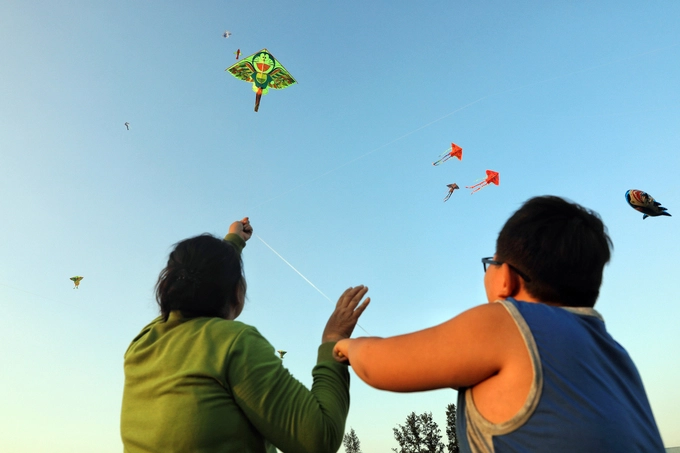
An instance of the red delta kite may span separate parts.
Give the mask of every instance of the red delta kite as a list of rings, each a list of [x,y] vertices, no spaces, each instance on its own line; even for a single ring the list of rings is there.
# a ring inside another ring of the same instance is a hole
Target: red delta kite
[[[462,148],[455,144],[451,142],[451,146],[446,152],[439,156],[439,160],[433,163],[434,166],[438,166],[452,157],[456,157],[460,160],[462,160]]]
[[[475,184],[471,186],[466,186],[466,188],[475,189],[470,193],[472,194],[486,186],[490,184],[494,184],[498,186],[500,182],[499,179],[499,173],[495,171],[491,170],[486,170],[487,176],[485,180],[479,183]]]

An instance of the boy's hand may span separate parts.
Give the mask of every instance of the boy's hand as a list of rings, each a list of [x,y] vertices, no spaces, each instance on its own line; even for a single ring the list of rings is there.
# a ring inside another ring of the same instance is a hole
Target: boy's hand
[[[338,341],[334,347],[333,352],[333,356],[336,361],[349,365],[349,358],[347,357],[347,353],[349,346],[350,341],[354,341],[349,339],[343,339]]]

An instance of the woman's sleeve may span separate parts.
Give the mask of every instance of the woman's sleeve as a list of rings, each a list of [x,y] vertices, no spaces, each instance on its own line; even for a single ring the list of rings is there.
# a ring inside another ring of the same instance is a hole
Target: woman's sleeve
[[[346,365],[336,362],[332,356],[333,343],[323,343],[318,350],[317,365],[312,369],[313,383],[311,391],[294,378],[284,366],[267,340],[254,327],[249,327],[240,334],[230,350],[227,365],[227,380],[236,401],[249,420],[265,438],[279,449],[291,453],[312,453],[337,452],[342,442],[345,422],[349,409],[349,374]]]
[[[239,253],[240,254],[241,254],[246,245],[246,243],[238,234],[232,233],[230,233],[225,236],[224,241],[229,242],[236,248]]]

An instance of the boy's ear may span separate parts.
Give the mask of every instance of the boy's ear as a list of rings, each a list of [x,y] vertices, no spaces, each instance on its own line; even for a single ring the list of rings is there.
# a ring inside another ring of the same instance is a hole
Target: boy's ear
[[[516,296],[522,289],[522,282],[520,277],[505,263],[500,266],[498,275],[501,293],[502,294],[498,294],[504,298]]]

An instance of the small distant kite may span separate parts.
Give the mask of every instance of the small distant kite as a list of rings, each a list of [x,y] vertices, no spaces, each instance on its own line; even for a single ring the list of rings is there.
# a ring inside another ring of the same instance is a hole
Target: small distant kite
[[[260,101],[262,95],[267,93],[269,88],[278,89],[283,89],[297,82],[288,72],[274,57],[266,48],[254,54],[245,58],[226,69],[236,78],[242,80],[253,83],[252,88],[256,95],[254,112],[258,112]]]
[[[74,289],[78,289],[80,282],[84,277],[80,276],[75,276],[70,278],[70,280],[74,282]]]
[[[130,124],[129,122],[125,122],[124,124],[127,130],[129,130],[129,126]]]
[[[225,38],[229,38],[232,34],[231,32],[227,30],[227,31],[224,32],[222,36]]]
[[[460,160],[462,160],[462,148],[455,144],[451,142],[451,147],[444,153],[440,155],[438,160],[432,164],[435,166],[437,166],[448,160],[452,157],[456,157]]]
[[[659,216],[663,215],[668,216],[672,216],[667,212],[667,208],[662,207],[660,203],[654,200],[654,198],[645,192],[638,190],[633,189],[626,191],[625,196],[627,202],[632,208],[644,214],[643,216],[643,220],[650,216]]]
[[[459,186],[455,183],[451,184],[447,184],[447,186],[449,189],[448,193],[444,199],[444,203],[445,202],[450,198],[454,191],[454,190],[459,189]]]
[[[280,356],[280,357],[282,360],[284,356],[287,352],[288,351],[279,350],[277,352]]]
[[[494,184],[498,186],[499,184],[499,173],[495,171],[491,170],[486,170],[487,178],[486,176],[485,180],[477,184],[471,186],[467,186],[465,188],[474,189],[471,193],[472,194],[486,186],[490,184]]]
[[[237,61],[240,57],[241,53],[240,49],[237,49],[237,51],[233,53],[236,55],[236,59]]]

